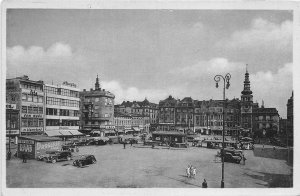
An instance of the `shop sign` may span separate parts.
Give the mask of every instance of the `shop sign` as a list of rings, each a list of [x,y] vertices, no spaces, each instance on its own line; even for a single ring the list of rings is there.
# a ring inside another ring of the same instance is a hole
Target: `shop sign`
[[[43,118],[43,114],[31,114],[23,113],[22,112],[21,117],[26,118]]]
[[[59,149],[60,147],[60,141],[56,141],[52,142],[38,142],[36,148],[37,150],[52,149]]]
[[[22,152],[33,152],[33,145],[27,144],[20,144],[19,147],[19,151]]]
[[[19,130],[6,130],[6,135],[17,135],[21,132]]]
[[[18,142],[20,144],[34,144],[34,141],[32,140],[27,140],[19,139]]]
[[[26,128],[22,128],[21,131],[22,132],[42,132],[43,131],[43,127],[24,127]]]
[[[6,104],[6,109],[16,109],[16,104]]]

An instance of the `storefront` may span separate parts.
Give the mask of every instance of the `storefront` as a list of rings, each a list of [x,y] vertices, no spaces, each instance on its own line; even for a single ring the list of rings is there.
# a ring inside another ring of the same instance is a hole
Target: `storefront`
[[[61,150],[62,146],[62,141],[60,138],[56,137],[51,137],[39,135],[34,135],[30,136],[20,136],[18,140],[18,157],[21,158],[24,153],[28,159],[34,159],[38,157],[38,156],[46,153],[46,151],[55,150]]]

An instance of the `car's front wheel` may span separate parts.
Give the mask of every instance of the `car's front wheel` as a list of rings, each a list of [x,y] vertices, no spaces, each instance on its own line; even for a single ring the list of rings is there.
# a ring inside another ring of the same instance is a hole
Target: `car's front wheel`
[[[93,165],[96,161],[96,159],[92,159],[92,163]]]
[[[71,157],[68,156],[67,159],[69,162],[71,159]]]
[[[82,163],[80,162],[78,162],[78,167],[82,167]]]
[[[51,161],[52,163],[56,163],[57,162],[56,159],[52,159]]]

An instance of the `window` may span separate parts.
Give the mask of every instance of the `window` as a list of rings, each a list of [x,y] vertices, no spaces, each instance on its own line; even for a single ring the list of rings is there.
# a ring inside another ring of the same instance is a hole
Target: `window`
[[[22,118],[21,123],[22,123],[22,127],[28,127],[28,119],[24,118]]]
[[[27,113],[27,106],[22,106],[22,113]]]
[[[43,127],[44,121],[43,123],[43,119],[38,119],[38,125],[39,127]]]
[[[27,94],[23,93],[22,94],[22,101],[27,101]]]
[[[33,113],[36,114],[38,113],[38,107],[33,107]]]
[[[27,95],[28,97],[28,101],[31,102],[33,101],[33,96],[31,95]]]
[[[38,101],[38,96],[33,96],[33,102],[37,103]]]
[[[39,114],[43,114],[43,109],[44,108],[40,107],[38,109],[39,113],[38,111]]]
[[[33,119],[28,119],[28,127],[33,127]]]
[[[28,107],[28,113],[33,113],[33,107],[29,106]]]
[[[38,119],[34,118],[33,121],[33,125],[34,127],[38,127]]]
[[[39,103],[43,103],[43,96],[38,96],[38,101]]]
[[[94,113],[94,115],[96,118],[100,116],[99,115],[98,113]]]

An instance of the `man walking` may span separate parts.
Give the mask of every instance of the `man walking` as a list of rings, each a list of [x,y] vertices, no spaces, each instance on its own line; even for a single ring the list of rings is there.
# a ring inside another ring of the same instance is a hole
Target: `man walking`
[[[246,159],[244,155],[243,155],[242,159],[243,161],[243,165],[245,165],[245,163]]]
[[[208,186],[205,178],[202,184],[202,188],[207,188]]]
[[[123,141],[124,150],[126,147],[126,143],[127,142]]]

